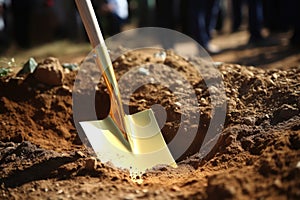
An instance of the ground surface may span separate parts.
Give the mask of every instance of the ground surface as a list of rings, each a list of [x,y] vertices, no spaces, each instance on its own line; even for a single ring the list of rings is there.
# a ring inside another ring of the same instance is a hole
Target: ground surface
[[[0,199],[155,199],[300,199],[300,83],[299,51],[284,45],[273,47],[233,49],[212,57],[216,61],[253,65],[262,67],[251,67],[234,64],[223,64],[218,67],[223,77],[227,99],[226,119],[221,136],[212,151],[200,160],[192,153],[197,152],[205,134],[206,126],[212,118],[210,93],[201,76],[196,75],[195,68],[192,63],[169,52],[165,60],[155,60],[145,52],[132,53],[118,59],[114,64],[118,78],[135,66],[152,63],[156,66],[163,64],[185,76],[194,89],[197,97],[201,114],[200,127],[197,132],[197,139],[184,155],[191,155],[188,159],[181,158],[177,169],[163,166],[142,175],[143,183],[139,184],[132,182],[127,172],[113,168],[107,164],[95,161],[81,144],[72,117],[72,88],[76,72],[65,73],[65,78],[62,86],[47,86],[39,82],[31,75],[23,79],[15,78],[1,78],[0,85],[0,175]],[[176,94],[164,87],[149,83],[133,94],[128,103],[131,112],[140,111],[158,103],[165,107],[167,114],[167,121],[163,127],[162,132],[167,142],[171,141],[180,124],[180,117],[195,112],[194,108],[185,107],[177,103]],[[98,84],[98,99],[105,105],[109,103],[104,85]],[[198,125],[188,121],[183,121],[187,128],[184,133],[188,135]],[[96,108],[99,119],[105,117],[107,109]],[[61,62],[78,60],[81,56],[73,58],[61,56]],[[244,42],[248,39],[243,33],[238,41]],[[182,83],[176,82],[173,90],[179,89]],[[214,73],[206,72],[210,80],[214,78]],[[222,105],[223,101],[217,101],[217,105]],[[218,44],[229,45],[216,40]],[[232,44],[237,40],[231,39]]]

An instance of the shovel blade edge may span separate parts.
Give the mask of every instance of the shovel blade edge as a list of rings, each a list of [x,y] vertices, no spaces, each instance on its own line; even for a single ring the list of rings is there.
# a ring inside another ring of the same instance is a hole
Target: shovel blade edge
[[[109,116],[103,120],[91,121],[87,121],[79,122],[94,151],[101,162],[110,162],[116,167],[117,167],[129,170],[131,174],[140,174],[157,165],[169,165],[173,167],[177,167],[176,163],[171,154],[166,143],[165,142],[152,110],[150,109],[130,115],[126,115],[125,120],[130,142],[124,139],[123,135],[114,122]]]

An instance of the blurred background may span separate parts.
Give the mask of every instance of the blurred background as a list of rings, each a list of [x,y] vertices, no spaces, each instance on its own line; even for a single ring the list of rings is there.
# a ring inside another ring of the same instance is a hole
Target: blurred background
[[[152,26],[173,29],[188,35],[202,45],[213,57],[215,61],[230,62],[248,65],[259,65],[264,66],[275,65],[279,67],[283,65],[296,65],[300,63],[299,53],[300,45],[300,0],[295,0],[92,0],[93,5],[105,36],[108,37],[122,31],[135,28]],[[74,0],[0,0],[0,56],[1,61],[13,58],[22,62],[30,57],[43,58],[47,56],[54,56],[70,62],[79,62],[91,49]]]

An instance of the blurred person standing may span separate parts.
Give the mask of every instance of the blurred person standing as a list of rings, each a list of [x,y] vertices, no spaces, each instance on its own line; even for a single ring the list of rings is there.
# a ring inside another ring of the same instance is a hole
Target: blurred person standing
[[[187,7],[188,11],[187,18],[188,34],[210,53],[219,53],[220,49],[214,45],[210,43],[212,30],[215,28],[219,10],[219,6],[220,0],[187,0],[188,5]]]
[[[248,8],[248,29],[250,33],[250,36],[249,43],[254,43],[263,39],[262,38],[261,32],[263,25],[263,4],[262,0],[248,0],[246,1]],[[243,16],[243,4],[246,2],[243,0],[232,0],[232,29],[233,32],[237,31],[241,25]]]
[[[263,0],[247,0],[248,8],[248,30],[250,34],[250,37],[248,41],[248,45],[261,46],[268,46],[278,44],[278,42],[274,40],[267,38],[266,38],[262,35],[262,31],[264,24],[264,13]],[[232,26],[232,30],[233,32],[237,31],[240,26],[242,22],[242,9],[243,1],[245,0],[232,0],[233,17],[232,20],[233,21]]]
[[[294,32],[293,33],[292,37],[290,39],[290,45],[298,47],[300,47],[300,1],[298,0],[265,0],[264,3],[264,12],[265,10],[264,16],[266,16],[266,20],[263,21],[265,21],[267,26],[272,33],[272,31],[279,32],[286,32],[292,28]]]
[[[249,44],[253,44],[255,45],[260,44],[264,44],[264,39],[262,35],[263,21],[263,4],[262,0],[248,0],[249,14],[249,29],[250,35]]]
[[[156,0],[156,4],[155,9],[156,13],[156,26],[159,27],[173,30],[177,29],[177,25],[179,24],[180,3],[179,0]],[[162,32],[160,35],[161,41],[162,42],[160,42],[164,49],[170,49],[174,48],[174,42],[175,44],[174,38],[170,37],[169,36],[167,32]]]
[[[188,0],[156,0],[155,6],[156,20],[156,26],[175,30],[179,30],[184,33],[187,33],[187,16],[188,12],[187,8],[188,4],[187,5]]]
[[[138,5],[138,21],[139,19],[138,25],[139,27],[143,27],[154,26],[155,22],[155,11],[154,13],[155,5],[155,0],[139,0],[137,1]]]
[[[156,0],[156,25],[159,27],[171,29],[175,30],[178,19],[179,7],[179,1],[177,0]]]
[[[289,9],[288,6],[289,6],[286,0],[264,0],[263,2],[264,22],[265,26],[272,32],[286,32],[288,31],[291,24],[289,23],[290,19],[286,16],[285,11]]]
[[[32,10],[30,14],[30,41],[30,46],[51,42],[55,39],[61,38],[63,34],[63,30],[62,18],[64,14],[63,8],[61,4],[62,0],[33,0]]]
[[[33,10],[34,0],[12,0],[12,7],[13,23],[13,27],[14,37],[17,44],[19,46],[22,48],[29,48],[30,46],[30,37],[31,15]]]
[[[287,12],[291,11],[290,14],[291,19],[290,22],[292,23],[292,27],[294,30],[292,37],[290,39],[290,45],[294,46],[299,48],[300,46],[300,1],[298,0],[288,0],[285,2],[289,4],[289,9]]]
[[[231,31],[234,32],[238,31],[242,23],[243,14],[242,9],[243,11],[243,5],[245,2],[245,0],[232,0],[231,2],[232,14],[231,18],[232,22],[231,27]]]
[[[8,17],[7,13],[11,2],[9,1],[11,0],[0,0],[0,53],[4,52],[9,46],[10,40],[9,36],[8,21],[7,17]]]
[[[107,29],[101,31],[106,32],[110,36],[112,36],[121,32],[122,27],[125,23],[128,18],[129,14],[128,13],[128,4],[127,0],[108,0],[102,1],[97,0],[99,1],[94,1],[94,6],[96,7],[98,16],[98,20],[100,24],[104,22],[100,19],[99,15],[100,16],[102,16],[106,17],[107,21]],[[102,25],[101,27],[103,27],[103,23]]]

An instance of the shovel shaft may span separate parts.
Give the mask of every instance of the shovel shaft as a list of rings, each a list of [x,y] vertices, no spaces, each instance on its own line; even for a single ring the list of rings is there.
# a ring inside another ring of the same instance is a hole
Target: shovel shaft
[[[108,89],[111,101],[110,115],[123,133],[126,140],[128,139],[126,132],[124,117],[125,117],[122,104],[121,97],[116,79],[113,68],[111,60],[102,34],[98,24],[97,19],[90,0],[75,0],[81,17],[87,33],[91,44],[94,49],[95,53],[97,57],[96,61],[104,77],[104,79]]]
[[[105,42],[100,29],[98,25],[97,19],[90,0],[75,0],[76,4],[82,20],[84,24],[86,32],[87,32],[90,42],[94,49],[97,45],[101,44],[105,44]]]

